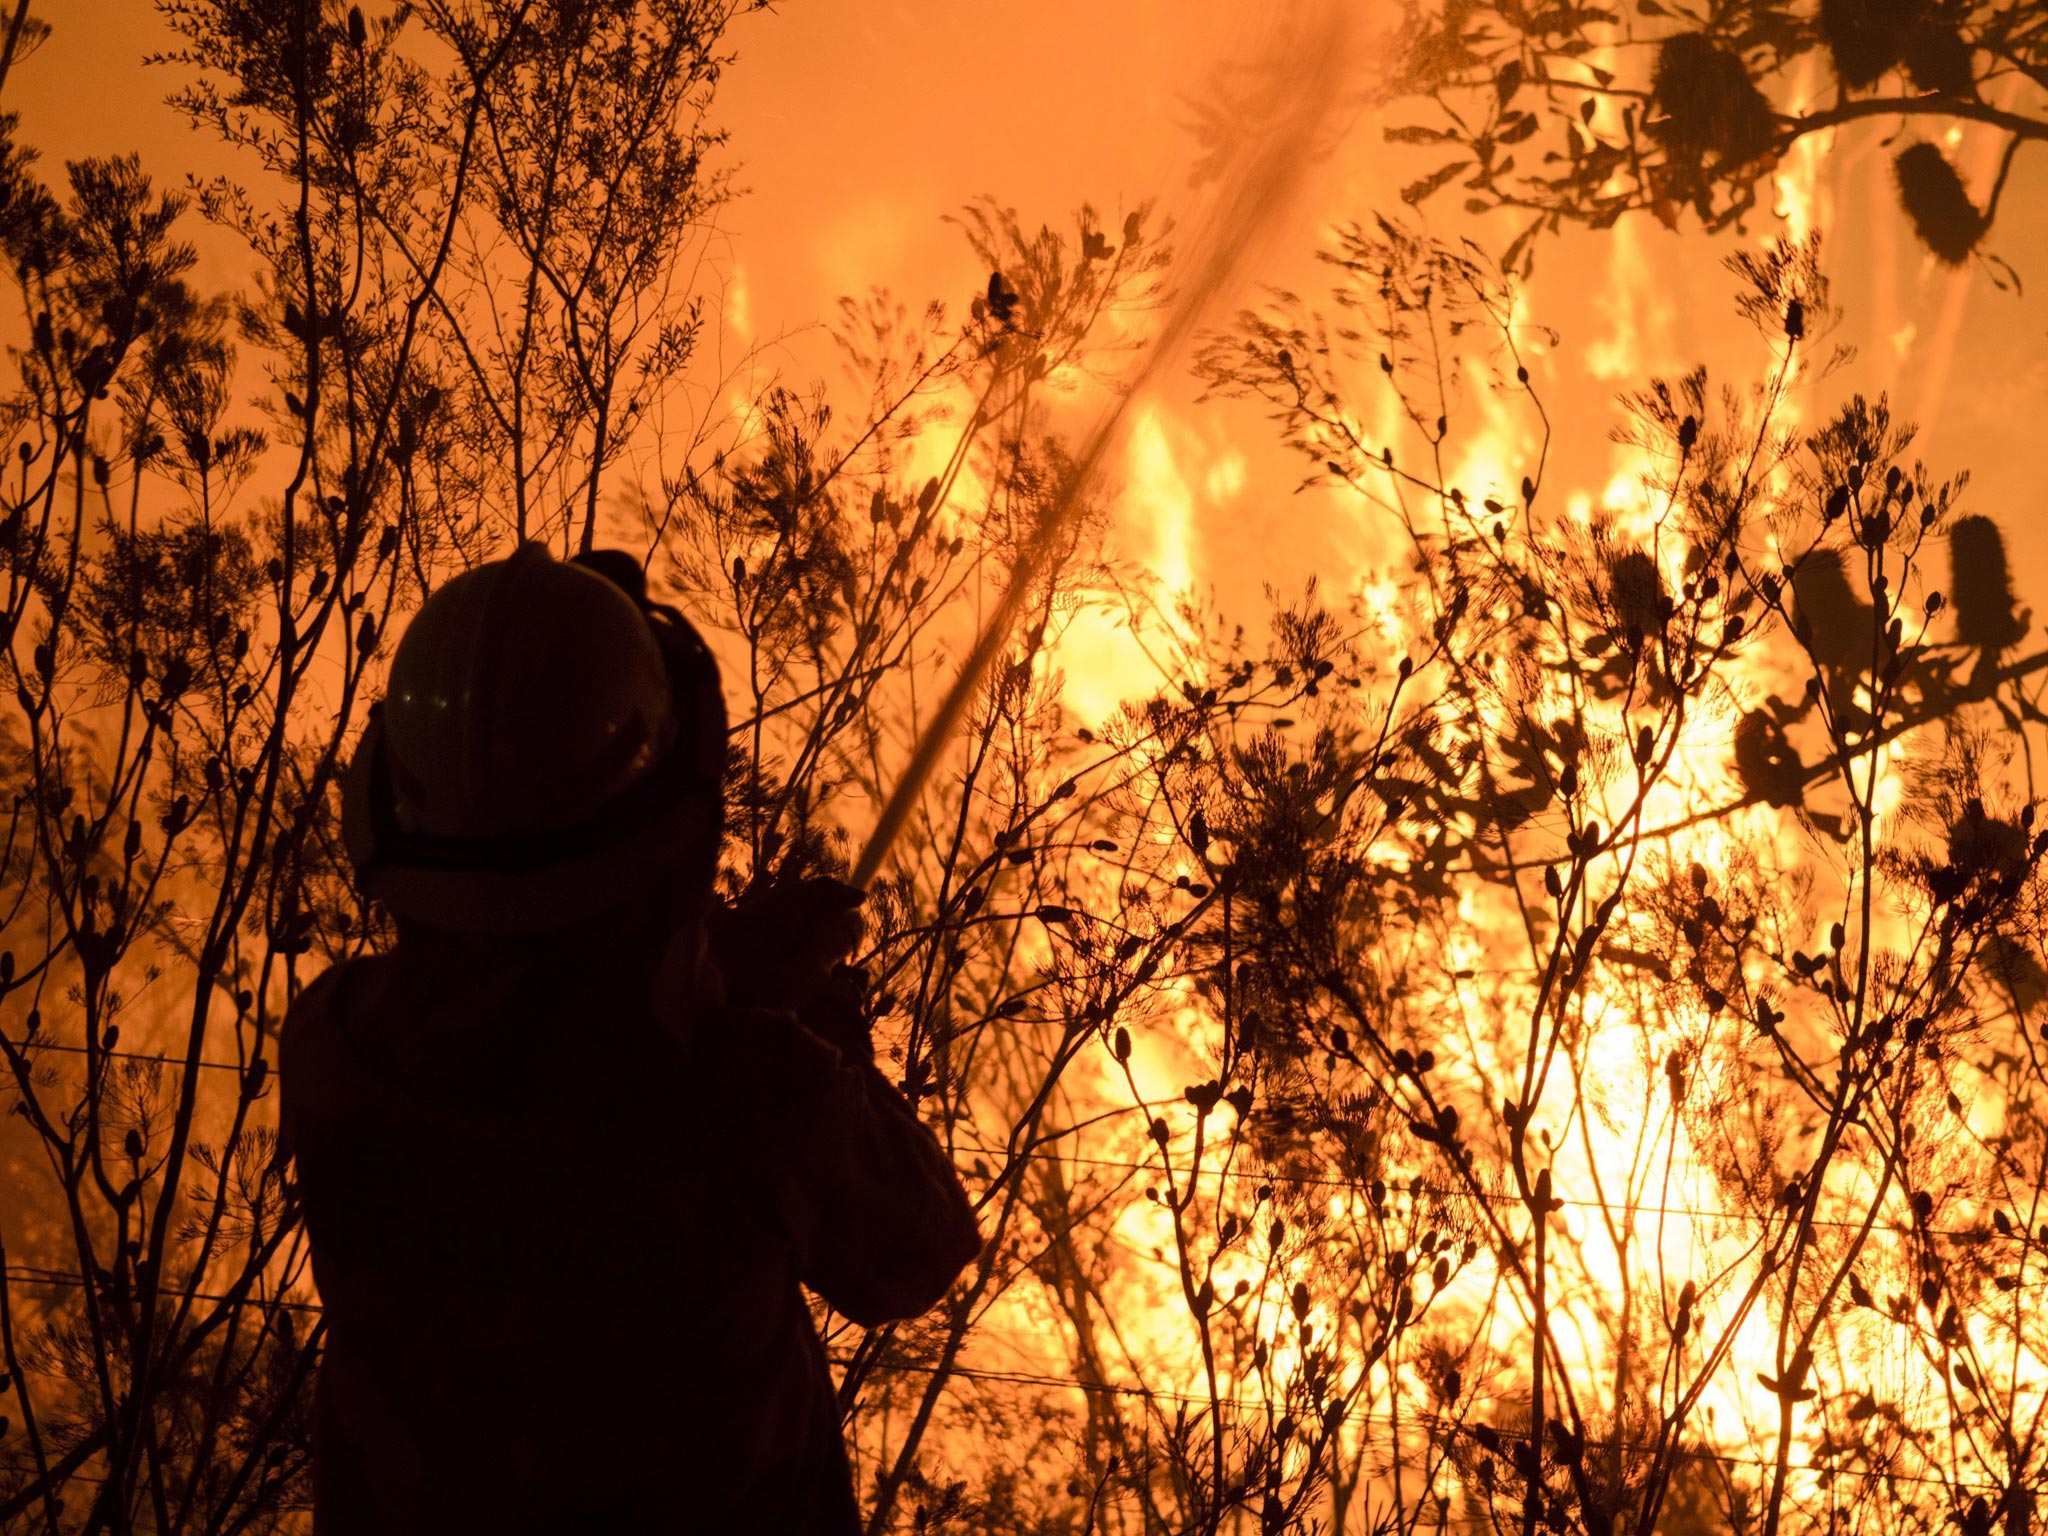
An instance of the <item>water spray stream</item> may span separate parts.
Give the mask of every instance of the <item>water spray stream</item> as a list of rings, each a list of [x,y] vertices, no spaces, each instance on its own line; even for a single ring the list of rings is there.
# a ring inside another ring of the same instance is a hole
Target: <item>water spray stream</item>
[[[1172,297],[1163,327],[1132,375],[1083,440],[1075,459],[1075,473],[1064,495],[1047,510],[1028,539],[1000,599],[977,636],[953,683],[923,730],[852,871],[853,884],[869,886],[997,656],[1009,642],[1014,623],[1034,583],[1043,575],[1062,530],[1110,456],[1133,404],[1172,365],[1222,293],[1234,288],[1289,209],[1317,159],[1337,107],[1346,97],[1353,9],[1337,0],[1299,7],[1253,69],[1262,86],[1261,122],[1224,172],[1199,232],[1191,244],[1186,279]]]

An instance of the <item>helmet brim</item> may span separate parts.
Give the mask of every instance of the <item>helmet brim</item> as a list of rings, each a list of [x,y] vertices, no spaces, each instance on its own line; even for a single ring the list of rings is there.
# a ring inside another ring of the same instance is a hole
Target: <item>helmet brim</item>
[[[538,933],[583,924],[606,913],[644,901],[664,887],[683,883],[709,885],[719,837],[717,800],[686,784],[590,837],[579,838],[544,859],[449,859],[376,825],[389,815],[380,721],[373,715],[344,779],[344,830],[363,894],[383,904],[394,916],[445,931],[482,934]]]

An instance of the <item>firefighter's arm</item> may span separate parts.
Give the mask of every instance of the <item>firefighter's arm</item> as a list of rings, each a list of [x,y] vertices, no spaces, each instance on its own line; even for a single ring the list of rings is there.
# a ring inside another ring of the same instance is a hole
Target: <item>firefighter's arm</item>
[[[843,1050],[784,1011],[729,1014],[709,1055],[714,1104],[734,1171],[762,1219],[774,1226],[789,1246],[797,1276],[836,1310],[865,1326],[914,1316],[933,1306],[980,1251],[981,1239],[972,1205],[942,1147],[904,1099],[859,1052]]]
[[[815,879],[773,887],[724,914],[712,943],[728,999],[758,1022],[737,1032],[775,1096],[782,1126],[779,1200],[803,1281],[843,1314],[864,1325],[916,1315],[936,1303],[981,1247],[974,1212],[947,1155],[908,1103],[874,1066],[858,973],[840,963],[860,940],[860,892],[834,881]]]
[[[799,1256],[801,1279],[838,1311],[864,1326],[914,1316],[935,1305],[982,1247],[974,1210],[946,1153],[904,1098],[868,1060],[819,1042],[838,1059],[824,1082],[804,1149],[800,1200],[809,1210],[807,1240]]]

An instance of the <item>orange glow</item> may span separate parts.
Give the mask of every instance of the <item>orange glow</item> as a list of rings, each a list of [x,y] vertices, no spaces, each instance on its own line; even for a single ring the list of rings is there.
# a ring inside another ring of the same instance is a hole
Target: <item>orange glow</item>
[[[1808,700],[1805,656],[1782,637],[1741,651],[1676,727],[1646,695],[1597,696],[1556,633],[1509,659],[1458,657],[1499,684],[1439,701],[1510,739],[1516,713],[1602,741],[1571,804],[1548,784],[1504,868],[1470,879],[1481,790],[1445,817],[1444,868],[1386,779],[1431,728],[1412,696],[1446,677],[1433,581],[1459,543],[1547,580],[1624,548],[1646,551],[1660,599],[1713,572],[1685,542],[1698,487],[1670,489],[1675,451],[1612,440],[1617,394],[1704,363],[1712,430],[1750,428],[1748,386],[1785,354],[1730,321],[1718,256],[1820,231],[1860,355],[1828,377],[1801,350],[1776,425],[1796,437],[1852,389],[1884,394],[1927,429],[1904,457],[1976,472],[1964,510],[2003,518],[2021,592],[2048,590],[2048,537],[2027,431],[2048,408],[2037,299],[1987,293],[1986,264],[1938,269],[1895,218],[1889,158],[1856,134],[1801,139],[1770,174],[1765,205],[1717,240],[1644,217],[1551,238],[1509,308],[1514,357],[1471,344],[1439,373],[1352,357],[1362,384],[1328,405],[1326,463],[1278,442],[1267,400],[1199,396],[1186,365],[1203,340],[1282,291],[1322,302],[1324,234],[1382,208],[1494,251],[1513,233],[1403,206],[1384,112],[1245,69],[1270,45],[1291,65],[1338,7],[1055,1],[1029,7],[832,6],[747,17],[721,107],[748,195],[722,210],[699,255],[707,337],[662,425],[745,458],[760,445],[770,384],[830,400],[838,428],[867,409],[829,326],[847,294],[936,309],[933,351],[971,334],[991,276],[948,219],[981,194],[1054,231],[1086,200],[1112,234],[1136,208],[1176,254],[1161,303],[1123,316],[1115,350],[1005,381],[1031,404],[989,424],[967,362],[920,395],[922,433],[864,443],[843,495],[852,537],[885,546],[898,528],[865,510],[947,484],[924,547],[979,530],[1004,495],[1003,452],[1050,437],[1082,452],[1077,516],[1099,514],[1055,603],[1011,624],[1005,592],[1036,600],[1033,529],[953,547],[939,578],[953,605],[908,647],[920,671],[818,820],[832,858],[859,842],[979,629],[997,614],[1003,650],[966,713],[1047,738],[976,779],[941,759],[900,872],[875,905],[915,932],[941,886],[960,955],[890,977],[884,1068],[917,998],[928,1101],[992,1213],[1020,1189],[1002,1283],[943,1347],[940,1327],[890,1338],[891,1414],[940,1355],[964,1368],[956,1397],[1043,1404],[1063,1482],[1102,1435],[1184,1442],[1332,1412],[1360,1499],[1422,1510],[1425,1481],[1450,1526],[1503,1506],[1443,1453],[1477,1462],[1474,1425],[1525,1434],[1534,1315],[1518,1277],[1535,1232],[1506,1151],[1511,1108],[1564,1202],[1543,1227],[1553,1366],[1592,1390],[1584,1422],[1621,1452],[1701,1377],[1688,1442],[1756,1488],[1777,1432],[1782,1300],[1756,1258],[1790,1177],[1829,1132],[1757,1086],[1780,1047],[1818,1082],[1853,1054],[1821,1024],[1788,1045],[1727,998],[1701,1002],[1667,921],[1591,918],[1610,890],[1726,890],[1738,869],[1801,910],[1768,944],[1805,960],[1839,917],[1830,954],[1911,938],[1913,911],[1845,909],[1838,781],[1796,813],[1757,801],[1730,756],[1744,712]],[[1176,913],[1218,922],[1231,853],[1194,843],[1174,774],[1249,757],[1269,727],[1281,762],[1302,771],[1341,684],[1355,707],[1308,832],[1404,878],[1460,882],[1437,927],[1398,906],[1345,914],[1374,1026],[1440,1029],[1431,1092],[1492,1138],[1471,1188],[1376,1176],[1432,1156],[1422,1070],[1389,1067],[1322,993],[1283,1022],[1300,1048],[1271,1073],[1328,1118],[1307,1130],[1199,1093],[1249,1084],[1221,1047],[1240,955],[1200,952]],[[206,175],[135,60],[162,28],[147,0],[107,0],[6,89],[50,161],[139,144],[160,178]],[[1950,1421],[1880,1299],[1859,1312],[1831,1301],[1837,1356],[1868,1370],[1796,1408],[1795,1498],[1839,1498],[1808,1456],[1838,1397],[1868,1389],[1927,1435]],[[1191,185],[1189,120],[1222,83],[1316,143],[1284,181]],[[1946,1222],[1984,1224],[1967,1149],[2005,1124],[1992,1092],[1945,1107],[1954,1045],[1912,1092],[1911,1123],[1955,1136]],[[1269,615],[1313,584],[1350,646],[1313,704],[1269,643]],[[1930,724],[1870,752],[1876,839],[1932,849],[1909,776],[1944,746]],[[1141,708],[1220,686],[1235,624],[1267,697],[1176,739]],[[1009,1472],[1021,1452],[961,1410],[931,1466]],[[1924,1260],[1891,1182],[1862,1267],[1911,1277]],[[1588,820],[1610,833],[1564,918],[1543,885]],[[1159,975],[1100,1018],[1076,975],[1129,963],[1141,943]],[[623,527],[655,493],[652,431],[606,492]],[[1946,1339],[1939,1377],[1978,1339],[2023,1378],[2048,1366],[1972,1318]],[[1801,551],[1782,526],[1747,531],[1742,582],[1776,578]],[[901,1417],[850,1419],[861,1477],[888,1465]],[[1115,1490],[1116,1532],[1155,1529],[1132,1489],[1170,1485],[1164,1454]],[[1862,1165],[1817,1207],[1831,1244],[1875,1187]],[[248,256],[216,230],[200,238],[207,282],[247,287]],[[2016,186],[2002,224],[2021,246],[2048,222],[2039,193]],[[1981,196],[2001,145],[1957,129],[1965,183]],[[935,881],[937,827],[957,824],[975,859]],[[1643,790],[1626,749],[1643,728],[1670,771]],[[1800,110],[1834,97],[1813,58],[1786,87]],[[1357,1131],[1345,1167],[1287,1162]],[[984,357],[1016,358],[1041,339],[988,330]],[[1671,1332],[1682,1287],[1700,1287],[1692,1343]],[[1777,993],[1787,980],[1753,953],[1741,982]],[[1118,816],[1150,840],[1138,853],[1099,833]],[[1556,1007],[1573,935],[1585,979]],[[1447,1401],[1440,1360],[1457,1353],[1469,1373]],[[1400,1294],[1428,1326],[1382,1327]],[[1793,500],[1793,472],[1773,464],[1759,477]],[[1372,49],[1332,22],[1353,69]],[[1473,1244],[1440,1286],[1429,1262]],[[1715,1128],[1754,1115],[1740,1148]],[[835,1361],[867,1338],[842,1322]],[[1033,1072],[1073,1057],[1043,1095]],[[1026,633],[1046,644],[1008,675]],[[1218,228],[1219,204],[1260,227]],[[1948,577],[1929,565],[1910,603]],[[1360,29],[1395,23],[1377,0]]]

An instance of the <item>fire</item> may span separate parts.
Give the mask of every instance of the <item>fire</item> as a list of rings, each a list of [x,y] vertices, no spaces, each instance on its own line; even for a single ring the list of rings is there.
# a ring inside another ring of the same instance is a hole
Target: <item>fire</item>
[[[1566,1076],[1545,1093],[1537,1125],[1566,1205],[1557,1221],[1553,1304],[1565,1371],[1583,1382],[1656,1372],[1659,1354],[1623,1359],[1609,1320],[1615,1308],[1633,1309],[1653,1339],[1682,1287],[1701,1286],[1697,1315],[1711,1336],[1727,1331],[1727,1356],[1705,1385],[1706,1423],[1738,1462],[1776,1429],[1760,1421],[1754,1378],[1776,1368],[1780,1342],[1769,1311],[1710,1281],[1742,1272],[1755,1250],[1755,1226],[1730,1204],[1714,1149],[1696,1146],[1684,1099],[1735,1091],[1705,1068],[1669,1068],[1718,1026],[1699,1008],[1673,1015],[1655,1035],[1636,1029],[1624,972],[1586,987],[1574,1006],[1583,1023]],[[1127,1108],[1075,1142],[1076,1162],[1125,1169],[1140,1192],[1117,1215],[1109,1240],[1129,1256],[1103,1291],[1122,1348],[1147,1389],[1165,1400],[1207,1405],[1212,1387],[1188,1324],[1184,1277],[1175,1271],[1178,1197],[1224,1202],[1234,1181],[1260,1175],[1218,1167],[1214,1147],[1199,1165],[1185,1118],[1155,1147],[1144,1130],[1150,1116],[1180,1111],[1180,1088],[1205,1072],[1198,1042],[1215,1024],[1209,1006],[1184,989],[1134,1044],[1129,1062],[1074,1085],[1077,1121],[1098,1105]],[[1740,849],[1768,845],[1790,867],[1808,851],[1796,825],[1762,807],[1670,832],[1700,807],[1740,797],[1729,767],[1727,706],[1691,711],[1674,746],[1675,770],[1641,800],[1625,830],[1648,836],[1632,879],[1649,880],[1657,867],[1727,871]],[[1216,460],[1205,470],[1181,453],[1165,412],[1147,408],[1132,424],[1121,529],[1136,550],[1150,549],[1155,610],[1165,612],[1202,567],[1203,515],[1241,484],[1242,461]],[[1533,975],[1505,894],[1465,892],[1439,956],[1446,1008],[1527,1021],[1534,1002]],[[1671,356],[1675,314],[1633,225],[1615,234],[1604,311],[1611,329],[1577,355],[1587,377],[1601,381],[1641,379],[1655,358]],[[1602,518],[1623,537],[1653,549],[1672,590],[1688,577],[1679,540],[1662,536],[1663,504],[1647,492],[1641,450],[1616,449],[1602,480],[1543,492],[1582,528]],[[1478,404],[1445,467],[1447,485],[1506,488],[1543,452],[1536,428],[1507,396],[1480,388],[1478,373],[1460,383]],[[1385,509],[1364,508],[1354,566],[1319,573],[1330,588],[1360,594],[1360,613],[1397,655],[1418,640],[1375,524]],[[1494,1303],[1495,1266],[1484,1248],[1432,1304],[1434,1317],[1509,1356],[1525,1342],[1531,1319]],[[1435,1406],[1414,1379],[1346,1425],[1356,1451],[1378,1445],[1386,1467],[1416,1476]],[[1062,654],[1071,680],[1093,701],[1153,687],[1152,658],[1134,644],[1112,659],[1077,623]],[[1227,1425],[1305,1360],[1301,1336],[1279,1329],[1263,1375],[1226,1360],[1214,1386]],[[1806,145],[1777,175],[1784,230],[1795,235],[1828,214],[1820,149]],[[1244,1287],[1279,1296],[1314,1267],[1246,1250],[1232,1253],[1208,1275],[1219,1297]],[[1405,424],[1399,402],[1384,397],[1357,430],[1361,441],[1398,441]],[[1520,1062],[1488,1059],[1483,1048],[1468,1070],[1475,1082],[1516,1081]],[[1357,1191],[1331,1190],[1326,1214],[1340,1229],[1361,1217]],[[1303,1315],[1309,1340],[1346,1325],[1320,1298]],[[1888,752],[1875,759],[1887,785],[1876,808],[1881,829],[1899,810]],[[1735,679],[1738,697],[1780,685],[1766,668]],[[1606,817],[1620,817],[1627,785],[1615,785]],[[1620,854],[1596,866],[1601,881],[1620,875]],[[1412,1426],[1395,1435],[1376,1412]]]
[[[1831,135],[1809,135],[1794,143],[1788,163],[1781,164],[1772,179],[1778,197],[1777,210],[1786,237],[1795,241],[1807,238],[1815,229],[1833,228],[1833,198],[1820,173],[1823,162],[1832,148]],[[1791,89],[1798,110],[1815,100],[1822,88],[1816,58],[1809,54],[1801,58]]]
[[[1141,554],[1150,578],[1153,603],[1157,611],[1170,614],[1181,596],[1191,591],[1194,583],[1196,497],[1188,474],[1183,471],[1168,437],[1168,419],[1157,405],[1149,402],[1140,408],[1131,427],[1128,456],[1131,496],[1122,514],[1129,529],[1150,532],[1150,548]]]
[[[1173,643],[1177,606],[1194,592],[1198,505],[1197,480],[1212,505],[1234,493],[1232,476],[1241,484],[1242,461],[1226,454],[1204,471],[1184,470],[1169,433],[1173,422],[1162,407],[1147,401],[1136,410],[1124,450],[1125,490],[1112,540],[1144,574],[1134,591],[1097,600],[1079,610],[1057,636],[1052,658],[1065,680],[1064,704],[1081,723],[1095,727],[1158,676],[1159,658],[1154,646]]]
[[[1684,1288],[1697,1286],[1696,1317],[1727,1349],[1686,1432],[1753,1482],[1779,1402],[1757,1378],[1783,1367],[1780,1310],[1756,1258],[1784,1184],[1812,1154],[1819,1131],[1781,1122],[1782,1141],[1739,1168],[1705,1106],[1779,1114],[1745,1068],[1781,1046],[1729,1000],[1695,997],[1667,923],[1594,929],[1588,915],[1626,879],[1632,892],[1683,886],[1697,866],[1703,892],[1745,861],[1821,872],[1806,904],[1833,952],[1903,939],[1910,918],[1890,908],[1842,914],[1836,866],[1855,856],[1836,836],[1844,801],[1837,783],[1818,790],[1802,818],[1762,805],[1706,816],[1746,794],[1729,764],[1733,724],[1744,709],[1799,697],[1807,678],[1790,646],[1758,647],[1677,724],[1641,698],[1589,698],[1567,655],[1535,645],[1517,704],[1551,722],[1582,714],[1620,752],[1589,760],[1571,815],[1598,821],[1612,841],[1579,863],[1588,883],[1569,907],[1542,894],[1544,875],[1571,866],[1561,794],[1515,834],[1517,867],[1506,879],[1464,880],[1439,925],[1399,933],[1364,959],[1391,1047],[1434,1043],[1429,1091],[1489,1138],[1473,1188],[1458,1184],[1430,1151],[1423,1068],[1389,1067],[1336,1013],[1284,1021],[1303,1032],[1291,1067],[1328,1093],[1319,1108],[1339,1131],[1372,1122],[1372,1143],[1320,1166],[1255,1158],[1265,1103],[1216,1101],[1238,1068],[1218,1050],[1227,959],[1200,950],[1174,920],[1217,896],[1212,861],[1168,820],[1158,788],[1174,768],[1167,751],[1134,747],[1126,772],[1103,743],[1136,700],[1197,700],[1212,667],[1201,620],[1211,609],[1255,627],[1248,649],[1266,685],[1280,670],[1258,647],[1265,588],[1297,594],[1311,577],[1358,654],[1330,661],[1361,703],[1350,723],[1369,738],[1399,663],[1428,674],[1445,588],[1434,585],[1456,542],[1535,567],[1555,554],[1623,546],[1646,561],[1661,597],[1699,574],[1675,529],[1683,506],[1651,485],[1671,464],[1602,435],[1615,391],[1690,364],[1703,351],[1717,389],[1744,378],[1710,320],[1718,292],[1696,272],[1684,286],[1676,243],[1694,235],[1627,217],[1593,246],[1559,240],[1504,318],[1513,354],[1453,346],[1441,373],[1418,365],[1419,345],[1360,343],[1366,383],[1331,409],[1323,481],[1290,499],[1300,468],[1255,409],[1187,400],[1181,372],[1192,337],[1263,293],[1299,287],[1300,254],[1247,254],[1275,230],[1285,233],[1305,169],[1322,150],[1339,26],[1286,61],[1298,67],[1259,79],[1240,139],[1287,150],[1225,176],[1222,219],[1183,218],[1178,266],[1190,295],[1138,313],[1123,394],[1088,395],[1098,376],[1063,360],[1028,386],[1099,406],[1099,430],[1059,406],[1031,420],[1082,446],[1107,544],[1082,541],[1076,569],[1107,555],[1117,578],[1062,593],[1031,681],[1050,703],[1046,741],[1031,743],[1011,777],[1031,814],[1029,857],[998,839],[971,878],[993,895],[962,950],[1006,923],[1007,945],[985,975],[939,969],[942,1027],[980,1016],[946,1119],[962,1166],[997,1190],[996,1172],[1012,1150],[1027,1194],[997,1241],[1003,1278],[963,1322],[962,1381],[1071,1408],[1077,1381],[1147,1441],[1326,1416],[1358,1467],[1361,1498],[1397,1488],[1410,1512],[1426,1484],[1468,1518],[1484,1501],[1442,1471],[1443,1448],[1479,1424],[1513,1429],[1529,1404],[1526,1364],[1535,1322],[1519,1267],[1532,1262],[1534,1225],[1507,1165],[1509,1109],[1529,1117],[1524,1159],[1553,1177],[1560,1208],[1546,1219],[1543,1296],[1558,1337],[1554,1364],[1588,1390],[1588,1428],[1618,1446],[1679,1388],[1659,1375],[1669,1354],[1680,1386],[1704,1365],[1697,1335],[1671,1343]],[[747,355],[736,374],[702,390],[736,461],[760,437],[762,394],[777,369],[807,378],[812,361],[776,326],[880,280],[952,297],[940,323],[958,335],[962,312],[992,276],[923,260],[933,186],[968,185],[961,167],[904,189],[863,177],[830,194],[791,174],[809,201],[783,209],[728,271],[712,314]],[[1978,270],[1938,271],[1896,227],[1871,240],[1882,359],[1924,417],[1942,413]],[[858,539],[877,482],[891,496],[939,480],[943,532],[972,531],[979,511],[1004,492],[994,437],[965,383],[945,385],[950,417],[902,440],[876,437],[851,464],[862,494],[844,498]],[[1730,236],[1753,245],[1836,226],[1853,199],[1889,200],[1889,159],[1866,139],[1801,138],[1770,174],[1770,205]],[[1399,796],[1369,781],[1387,765],[1359,746],[1356,775],[1316,806],[1314,836],[1354,836],[1393,884],[1433,872]],[[1038,992],[1069,947],[1153,946],[1157,982],[1108,1019],[1047,1004]],[[1953,1176],[1957,1231],[1986,1204],[1966,1143],[1996,1134],[2006,1107],[1987,1093],[1940,1118],[1942,1085],[1929,1078],[1915,1122],[1956,1142],[1932,1161]],[[1901,1396],[1926,1378],[1876,1308],[1828,1315],[1875,1388]],[[1314,223],[1365,217],[1392,189],[1379,186],[1377,122],[1336,150]],[[1018,574],[988,562],[956,570],[958,601],[918,659],[956,658]],[[1871,811],[1878,840],[1912,845],[1903,768],[1928,750],[1930,731],[1872,752],[1855,770],[1880,784]],[[1143,855],[1097,840],[1086,793],[1067,802],[1053,792],[1069,771],[1141,804]],[[1132,159],[1108,132],[1090,146],[1120,194],[1173,199],[1182,187]],[[1912,1275],[1921,1259],[1896,1198],[1870,1233],[1868,1271]],[[927,53],[898,66],[921,84],[895,94],[933,118],[966,72]],[[1560,1014],[1544,973],[1567,939],[1591,934],[1587,979]],[[1999,145],[1989,136],[1951,128],[1946,143],[1980,195],[1992,177]],[[877,733],[888,745],[861,770],[892,768],[896,736],[924,728],[931,697],[919,672],[914,703]],[[1042,155],[971,173],[1036,178],[1069,197],[1076,176]],[[1625,745],[1651,720],[1651,745],[1673,770],[1643,793]],[[1757,571],[1777,571],[1800,550],[1773,530],[1753,530],[1745,555]],[[1364,1341],[1402,1304],[1422,1309],[1426,1324],[1367,1359]],[[1251,708],[1200,748],[1220,757],[1259,732],[1279,709]],[[1848,1058],[1824,1029],[1785,1048],[1824,1075]],[[1821,1219],[1828,1224],[1875,1191],[1877,1174],[1845,1172]],[[1833,95],[1833,84],[1809,54],[1789,93],[1795,111]],[[1470,705],[1489,733],[1506,736],[1506,685]],[[928,895],[928,849],[905,860],[909,918]],[[1958,1356],[1996,1342],[1979,1317],[1944,1342]],[[1075,1054],[1040,1100],[1016,1089],[1072,1048]],[[1582,123],[1617,133],[1621,94],[1588,105]],[[944,1454],[957,1460],[1011,1448],[976,1443],[972,1417]],[[1338,712],[1273,729],[1304,757],[1312,728]],[[1001,69],[977,68],[971,89],[993,97],[1014,87]],[[1470,803],[1439,818],[1460,838],[1484,823]],[[1804,956],[1821,943],[1804,930],[1773,939]],[[1118,253],[1122,212],[1090,229]],[[1758,961],[1743,979],[1756,988],[1784,984]],[[926,120],[916,152],[950,153]],[[1540,1049],[1530,1104],[1507,1103],[1527,1091],[1532,1036]],[[1465,1361],[1463,1392],[1446,1385],[1443,1360]],[[1155,83],[1111,82],[1136,98],[1162,95]],[[905,1358],[923,1362],[931,1337],[912,1338]],[[867,164],[901,151],[899,139],[868,151]],[[1818,1488],[1817,1472],[1794,1467],[1800,1488]],[[2014,1346],[2020,1375],[2042,1363]],[[1334,1358],[1333,1376],[1310,1384],[1312,1370]],[[1790,370],[1794,385],[1813,382],[1805,362]],[[1794,403],[1778,422],[1802,425]]]

